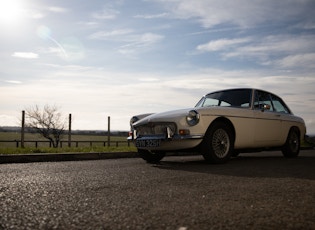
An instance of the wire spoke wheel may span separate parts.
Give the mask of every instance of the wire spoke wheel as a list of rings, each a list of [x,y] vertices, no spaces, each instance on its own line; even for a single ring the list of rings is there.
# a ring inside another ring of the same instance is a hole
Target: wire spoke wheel
[[[229,137],[227,133],[224,129],[218,129],[213,133],[212,146],[212,147],[216,156],[219,158],[224,158],[229,152],[230,145],[230,141]]]
[[[232,152],[233,152],[234,140],[234,136],[232,131],[232,127],[225,123],[220,121],[215,123],[210,127],[205,136],[201,146],[201,152],[206,161],[217,164],[227,162],[231,156]]]

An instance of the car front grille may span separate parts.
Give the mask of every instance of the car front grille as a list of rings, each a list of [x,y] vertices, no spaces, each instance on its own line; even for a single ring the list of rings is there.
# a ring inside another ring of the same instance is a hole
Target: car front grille
[[[141,136],[145,136],[160,135],[164,135],[171,132],[171,135],[175,134],[176,130],[176,124],[174,123],[149,123],[147,124],[135,127],[136,132],[138,137]]]

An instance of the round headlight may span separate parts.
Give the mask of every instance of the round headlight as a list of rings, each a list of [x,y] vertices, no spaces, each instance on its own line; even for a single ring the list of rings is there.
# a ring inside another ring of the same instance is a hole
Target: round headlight
[[[134,125],[132,124],[138,121],[140,119],[136,116],[133,116],[130,120],[130,126]]]
[[[186,120],[189,125],[193,126],[197,124],[198,124],[199,120],[200,120],[200,116],[198,112],[195,110],[191,110],[190,112],[189,110],[188,116],[187,114]]]

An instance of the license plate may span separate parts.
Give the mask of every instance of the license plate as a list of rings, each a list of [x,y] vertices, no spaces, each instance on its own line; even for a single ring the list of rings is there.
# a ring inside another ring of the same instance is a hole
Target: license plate
[[[151,140],[136,140],[136,147],[159,147],[160,145],[160,140],[156,139],[158,140],[153,139]]]

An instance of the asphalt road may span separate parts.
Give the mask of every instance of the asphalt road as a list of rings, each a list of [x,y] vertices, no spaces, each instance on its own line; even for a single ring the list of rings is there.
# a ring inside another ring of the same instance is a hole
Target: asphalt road
[[[234,158],[226,164],[220,165],[210,165],[205,163],[200,156],[165,157],[161,164],[149,165],[139,158],[84,161],[78,161],[12,164],[0,164],[0,229],[172,229],[176,230],[195,229],[315,229],[315,150],[301,151],[300,157],[293,159],[284,159],[280,152],[247,154]]]

